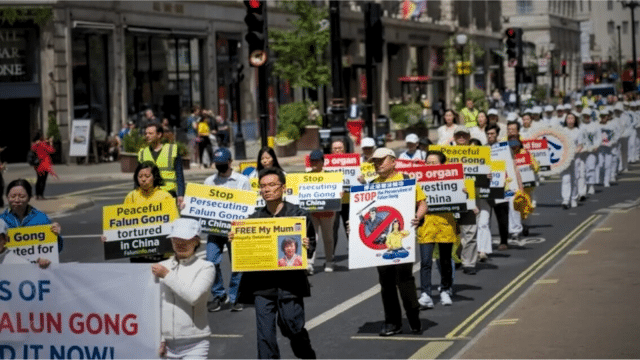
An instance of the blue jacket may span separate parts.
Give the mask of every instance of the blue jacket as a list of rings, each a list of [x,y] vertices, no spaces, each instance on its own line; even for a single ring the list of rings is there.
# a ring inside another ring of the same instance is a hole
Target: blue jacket
[[[21,222],[18,217],[7,208],[4,212],[0,214],[0,219],[4,220],[8,228],[24,227],[28,226],[45,225],[52,224],[51,220],[49,219],[47,215],[31,206],[29,206],[27,210],[27,214]],[[63,246],[63,238],[58,235],[58,249],[61,253]]]

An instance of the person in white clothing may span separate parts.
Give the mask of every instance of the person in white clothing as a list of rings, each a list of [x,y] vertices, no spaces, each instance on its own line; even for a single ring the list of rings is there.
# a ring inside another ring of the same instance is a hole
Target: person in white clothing
[[[533,133],[537,128],[537,126],[534,126],[534,123],[531,117],[530,113],[527,113],[522,116],[522,125],[519,132],[521,138],[526,140],[531,139],[531,136]]]
[[[215,271],[213,264],[194,255],[200,243],[201,226],[196,219],[181,218],[174,221],[169,235],[175,255],[171,258],[151,266],[151,272],[160,279],[161,287],[161,343],[159,351],[160,356],[172,359],[191,358],[207,359],[209,350],[211,333],[208,322],[207,309],[207,298],[214,279]]]
[[[628,171],[629,155],[629,143],[632,130],[632,118],[624,109],[622,102],[617,102],[613,107],[615,122],[616,120],[620,131],[620,140],[618,144],[617,151],[619,155],[618,172],[624,172]]]
[[[600,118],[599,127],[601,134],[601,143],[598,149],[598,162],[596,166],[595,179],[596,183],[600,184],[600,180],[602,177],[604,187],[610,187],[612,172],[612,147],[617,141],[616,127],[609,123],[609,109],[607,108],[600,111],[599,116]]]
[[[486,127],[488,124],[488,114],[498,114],[498,111],[495,109],[489,109],[488,113],[481,111],[479,112],[476,120],[477,126],[469,128],[471,137],[477,139],[484,146],[487,142],[485,131]]]
[[[601,134],[599,127],[592,119],[592,110],[586,108],[582,110],[581,117],[581,124],[580,129],[582,134],[583,152],[580,154],[584,162],[584,169],[585,185],[579,185],[579,193],[582,197],[585,193],[591,195],[595,194],[596,174],[597,155],[596,151],[600,143],[602,143]],[[588,188],[584,192],[584,187]]]
[[[412,133],[407,135],[405,139],[407,150],[399,155],[398,159],[416,161],[422,161],[426,160],[426,152],[418,149],[419,137],[415,134]]]
[[[451,109],[447,109],[444,114],[444,118],[445,124],[439,127],[437,130],[438,137],[437,142],[438,145],[447,145],[451,144],[453,140],[453,136],[454,132],[457,127],[458,119],[458,114]]]
[[[552,118],[553,118],[553,113],[554,109],[552,105],[546,105],[544,108],[544,112],[542,117],[540,121],[546,126],[550,126]]]
[[[556,114],[549,122],[548,126],[555,128],[561,126],[564,122],[566,114],[565,113],[565,108],[563,104],[560,104],[556,106]]]
[[[580,140],[581,133],[579,129],[579,121],[577,116],[573,113],[568,113],[565,118],[563,125],[568,131],[571,140],[575,147],[576,154],[571,162],[571,165],[561,173],[562,184],[561,187],[562,205],[564,209],[577,207],[578,193],[578,181],[581,161],[578,155],[582,150],[581,138]]]

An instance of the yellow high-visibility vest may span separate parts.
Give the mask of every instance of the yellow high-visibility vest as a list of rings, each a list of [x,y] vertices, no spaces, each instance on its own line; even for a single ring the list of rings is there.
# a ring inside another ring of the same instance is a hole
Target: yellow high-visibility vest
[[[164,185],[160,187],[163,190],[170,192],[177,192],[177,177],[174,166],[177,156],[177,147],[172,143],[164,144],[158,156],[157,161],[153,158],[150,147],[146,147],[140,150],[138,154],[138,162],[141,163],[145,161],[150,161],[156,164],[159,169],[161,177],[164,181]]]

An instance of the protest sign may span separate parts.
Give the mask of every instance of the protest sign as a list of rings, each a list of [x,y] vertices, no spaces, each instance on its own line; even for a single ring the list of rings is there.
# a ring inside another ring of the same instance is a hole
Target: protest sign
[[[476,225],[476,215],[472,210],[477,207],[476,202],[476,194],[475,181],[471,178],[465,178],[464,181],[466,192],[467,190],[468,197],[466,200],[466,204],[468,211],[462,212],[457,212],[453,214],[456,221],[458,225]]]
[[[415,216],[415,210],[416,196],[415,191],[416,182],[414,178],[400,181],[366,184],[351,187],[349,221],[350,219],[349,246],[349,269],[353,269],[403,263],[413,263],[415,259],[415,232],[411,225],[411,221]]]
[[[298,198],[300,207],[309,211],[339,211],[341,208],[341,195],[343,187],[343,174],[336,172],[322,172],[318,173],[308,173],[301,176],[300,182],[298,182]]]
[[[538,163],[540,167],[540,171],[547,171],[551,170],[550,153],[549,155],[548,143],[546,139],[532,139],[528,140],[523,140],[522,142],[523,146],[534,158]]]
[[[179,216],[173,197],[162,201],[140,203],[142,204],[127,204],[108,206],[103,207],[103,233],[106,238],[104,245],[105,260],[148,255],[160,255],[172,251],[171,241],[167,238],[171,230],[169,225]]]
[[[536,187],[535,174],[533,170],[531,155],[528,153],[523,154],[515,154],[515,160],[516,166],[519,172],[522,181],[523,187]]]
[[[369,162],[363,162],[361,165],[360,171],[363,176],[365,181],[368,182],[372,181],[374,179],[378,176],[375,170],[373,163]]]
[[[399,170],[404,174],[408,175],[411,178],[415,178],[425,194],[427,198],[428,210],[431,213],[446,212],[455,212],[466,211],[466,205],[467,195],[464,191],[464,174],[462,164],[456,164],[432,165],[425,165]]]
[[[504,194],[506,175],[506,165],[505,161],[496,160],[492,160],[491,165],[492,176],[489,191],[490,189],[488,198],[493,199],[504,199]]]
[[[415,160],[400,159],[396,159],[396,170],[400,171],[405,169],[423,166],[427,164],[424,161],[419,159]]]
[[[302,239],[307,233],[305,217],[277,217],[275,218],[248,219],[233,221],[231,230],[234,234],[232,258],[232,271],[239,272],[275,270],[285,270],[306,269],[307,265],[306,252],[302,245]]]
[[[0,341],[0,358],[51,359],[103,359],[156,358],[160,340],[160,286],[151,272],[148,264],[77,264],[54,264],[44,271],[32,265],[0,265],[0,330],[2,334]]]
[[[259,185],[259,179],[257,178],[250,178],[250,183],[252,191],[253,191],[257,194],[256,199],[256,208],[263,207],[266,205],[264,200],[261,195]]]
[[[494,144],[491,148],[491,157],[492,161],[497,160],[504,161],[505,165],[506,177],[512,179],[507,183],[505,178],[505,186],[504,197],[511,197],[515,195],[515,193],[519,186],[517,179],[516,173],[515,162],[514,162],[511,148],[509,146],[508,142],[499,142],[501,143]]]
[[[257,196],[255,192],[235,189],[231,189],[222,187],[188,183],[186,187],[184,202],[185,206],[181,212],[181,216],[195,219],[200,222],[203,231],[217,235],[226,235],[231,227],[231,221],[239,219],[243,219],[254,212],[256,203]]]
[[[239,173],[244,174],[242,175],[248,176],[254,171],[257,169],[257,162],[253,161],[244,161],[239,163]]]
[[[430,145],[428,150],[441,151],[447,158],[447,164],[459,163],[463,165],[465,175],[475,178],[475,188],[490,188],[488,175],[490,174],[491,148],[488,146],[454,146]],[[483,197],[487,190],[480,192],[480,196]]]
[[[59,263],[58,250],[58,236],[51,231],[51,224],[34,226],[12,228],[7,230],[8,241],[5,246],[11,251],[20,256],[33,263],[37,262],[38,258],[48,259],[52,263]]]
[[[324,161],[323,172],[343,172],[343,181],[345,186],[349,186],[359,184],[357,179],[360,174],[361,158],[360,154],[355,154],[352,153],[348,154],[328,154],[324,155]],[[310,165],[309,154],[305,158],[305,166],[308,172],[310,169]]]

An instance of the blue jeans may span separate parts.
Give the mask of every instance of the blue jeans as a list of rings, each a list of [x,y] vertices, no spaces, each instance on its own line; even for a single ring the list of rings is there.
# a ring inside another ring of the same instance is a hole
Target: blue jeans
[[[435,243],[428,243],[424,244],[419,244],[420,254],[420,272],[421,292],[431,296],[431,272],[433,260],[433,252]],[[448,266],[438,267],[441,274],[441,291],[446,291],[451,289],[453,281],[453,262],[451,256],[453,243],[438,243],[440,256],[440,261],[444,264],[452,264]]]
[[[223,298],[225,295],[225,291],[221,269],[220,265],[225,244],[226,244],[230,261],[231,259],[231,247],[226,237],[222,237],[209,234],[206,246],[206,259],[214,264],[215,270],[215,278],[211,290],[212,294],[214,298]],[[228,296],[231,303],[235,303],[237,296],[242,273],[238,272],[232,272],[229,284]]]

